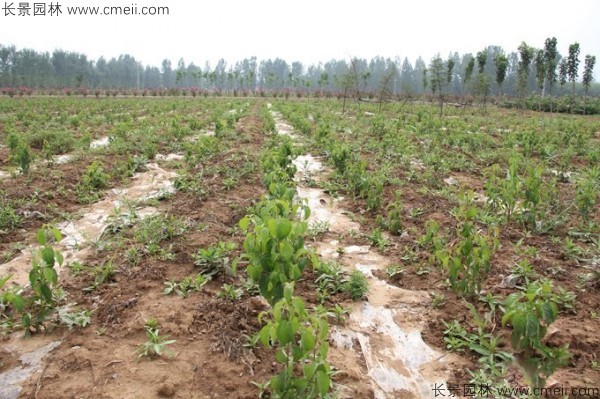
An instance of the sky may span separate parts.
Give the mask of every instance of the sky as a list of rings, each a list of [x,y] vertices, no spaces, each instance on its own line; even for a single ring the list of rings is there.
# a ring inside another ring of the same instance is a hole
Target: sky
[[[45,2],[47,14],[51,0],[30,0],[30,16],[7,15],[6,5],[13,3],[15,15],[20,12],[15,8],[24,0],[0,0],[0,44],[45,51],[59,49],[84,53],[93,59],[103,56],[107,59],[128,53],[146,65],[160,66],[163,59],[170,59],[175,67],[180,57],[203,67],[208,60],[213,66],[220,57],[230,62],[253,56],[262,59],[280,57],[290,62],[298,60],[306,65],[335,58],[408,57],[412,64],[419,55],[427,62],[439,52],[445,58],[450,52],[475,53],[488,45],[500,45],[508,52],[515,51],[522,41],[538,48],[543,47],[546,37],[557,37],[560,54],[567,54],[569,43],[580,42],[582,65],[585,53],[597,56],[596,78],[600,67],[600,1],[596,0],[503,0],[499,1],[463,0],[396,1],[392,0],[253,0],[53,0],[52,4],[59,4],[62,13],[58,15],[33,15],[33,2]],[[169,7],[169,15],[68,15],[67,6],[111,6],[130,7],[135,6],[140,13],[143,7]]]

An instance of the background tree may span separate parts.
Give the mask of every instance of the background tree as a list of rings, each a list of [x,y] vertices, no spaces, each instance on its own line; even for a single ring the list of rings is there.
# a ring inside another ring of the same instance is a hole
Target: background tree
[[[288,86],[308,92],[323,92],[337,88],[341,91],[344,86],[342,77],[348,74],[351,68],[349,60],[340,59],[306,66],[297,60],[289,62],[279,58],[257,61],[256,57],[231,62],[220,59],[214,66],[204,60],[202,68],[191,63],[178,62],[171,66],[171,61],[165,60],[159,65],[143,65],[130,55],[124,54],[108,59],[101,57],[95,60],[89,58],[84,54],[59,49],[52,52],[39,52],[32,49],[21,49],[0,44],[0,88],[25,86],[44,89],[59,89],[79,86],[83,91],[87,88],[114,88],[123,89],[146,88],[181,88],[198,87],[204,90],[224,90],[229,92],[240,89],[244,95],[258,88],[276,91]],[[504,80],[497,86],[501,95],[515,95],[527,93],[519,84],[524,72],[519,51],[506,52],[498,46],[488,46],[476,56],[451,52],[444,61],[444,75],[447,79],[447,61],[452,60],[454,64],[453,73],[457,78],[449,83],[442,81],[444,95],[474,93],[485,94],[486,78],[473,76],[473,71],[485,70],[491,88],[504,73]],[[433,87],[423,85],[423,72],[430,69],[420,56],[416,59],[414,65],[406,58],[397,57],[393,59],[376,56],[370,59],[357,59],[355,63],[358,77],[349,88],[347,94],[355,97],[378,92],[383,78],[392,66],[397,70],[394,80],[394,94],[398,90],[406,95],[424,94]],[[545,40],[544,53],[546,75],[542,94],[552,93],[552,83],[556,80],[557,66],[562,57],[555,50],[555,38]],[[529,73],[525,86],[526,90],[538,90],[536,71],[529,65]],[[587,96],[600,95],[600,85],[591,83]],[[504,65],[495,63],[501,53],[505,56],[509,63],[504,72]],[[568,79],[567,58],[565,54],[563,68],[564,82]],[[531,64],[539,55],[535,50]],[[439,87],[435,86],[435,93],[439,94]]]
[[[471,80],[475,65],[475,59],[471,56],[468,61],[465,68],[463,83],[463,93],[465,93],[465,87],[467,83]]]
[[[486,65],[487,59],[487,53],[485,50],[477,53],[476,58],[477,58],[478,70],[479,74],[483,74]]]
[[[567,81],[568,69],[567,60],[566,58],[562,58],[560,63],[559,66],[559,81],[562,88],[566,83]]]
[[[321,91],[323,91],[325,87],[327,87],[329,80],[329,76],[327,72],[322,72],[320,75],[318,82],[318,85]]]
[[[544,86],[544,82],[546,78],[546,74],[547,70],[546,60],[544,50],[538,50],[536,53],[535,59],[536,81],[537,87],[539,90],[540,97],[543,93],[542,93]]]
[[[446,81],[447,79],[447,84],[448,86],[451,82],[453,77],[453,70],[455,66],[455,61],[451,58],[450,57],[447,61],[447,76]]]
[[[413,87],[413,90],[417,93],[424,93],[428,88],[423,86],[423,76],[425,72],[426,68],[426,64],[424,60],[420,56],[416,59],[414,67],[412,70],[411,78]]]
[[[593,71],[596,60],[596,56],[586,55],[584,62],[583,80],[584,92],[584,115],[586,111],[585,106],[586,108],[587,95],[590,85],[593,79]]]
[[[353,57],[350,61],[349,71],[348,76],[349,81],[351,82],[351,86],[354,92],[354,96],[359,111],[360,113],[360,100],[361,102],[360,89],[361,85],[360,84],[361,75],[359,63],[361,63],[357,57]]]
[[[575,91],[575,83],[578,76],[578,69],[580,61],[579,60],[580,48],[579,43],[570,44],[569,49],[569,53],[567,59],[567,74],[569,79],[572,83],[572,94],[574,97]]]
[[[408,97],[412,95],[416,90],[416,85],[413,78],[413,68],[408,58],[404,58],[400,72],[400,87],[403,94]]]
[[[426,90],[428,86],[428,69],[426,68],[425,67],[422,71],[422,82],[423,90]]]
[[[536,53],[535,60],[536,82],[540,97],[539,96],[538,103],[538,111],[541,110],[541,97],[543,96],[543,92],[547,69],[545,55],[544,50],[538,50]]]
[[[556,73],[557,61],[559,56],[557,49],[557,39],[554,37],[546,39],[544,49],[544,56],[546,68],[546,85],[542,94],[543,97],[546,92],[546,87],[548,95],[552,95],[552,88],[557,78]]]
[[[396,70],[395,64],[391,64],[388,69],[388,70],[382,77],[379,83],[378,98],[379,96],[379,112],[381,112],[383,103],[389,99],[393,94],[393,85],[394,79],[397,73],[397,68]]]
[[[164,86],[166,87],[170,87],[172,83],[172,72],[171,61],[165,58],[162,62],[162,81]]]
[[[175,84],[179,86],[181,86],[186,77],[187,73],[186,71],[185,62],[183,58],[179,58],[181,59],[178,61],[178,65],[177,67]]]
[[[451,59],[444,63],[439,54],[430,61],[429,72],[432,94],[433,92],[434,98],[437,92],[440,106],[440,116],[443,116],[444,90],[452,80],[452,71],[454,67],[454,61]]]
[[[505,79],[508,66],[508,59],[504,53],[500,53],[495,57],[496,73],[496,82],[498,86],[499,92],[499,96],[502,96],[502,85]]]
[[[528,80],[529,74],[529,70],[534,54],[534,49],[526,44],[524,41],[518,48],[520,58],[518,68],[518,92],[522,100],[527,89]]]
[[[475,90],[476,94],[482,97],[482,106],[485,111],[487,101],[487,97],[490,92],[490,80],[488,75],[484,73],[487,61],[487,51],[485,50],[477,53],[476,58],[477,58],[478,72],[477,79],[475,83]]]

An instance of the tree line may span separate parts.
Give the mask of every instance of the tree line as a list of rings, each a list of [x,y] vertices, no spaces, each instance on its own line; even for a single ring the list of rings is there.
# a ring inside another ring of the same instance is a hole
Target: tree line
[[[86,88],[152,89],[163,88],[196,88],[200,90],[225,91],[286,90],[312,92],[352,91],[370,93],[381,91],[391,94],[416,95],[430,92],[434,96],[472,94],[485,97],[493,95],[526,96],[538,92],[541,96],[573,93],[600,96],[600,85],[592,83],[596,56],[586,55],[581,69],[580,45],[576,43],[570,45],[568,54],[562,55],[558,52],[556,38],[548,38],[539,49],[522,42],[516,51],[506,52],[499,46],[488,46],[474,54],[451,53],[444,59],[438,54],[428,62],[419,56],[413,64],[409,59],[375,57],[369,60],[361,58],[343,59],[308,65],[296,60],[291,63],[279,58],[262,60],[252,57],[231,63],[221,59],[213,66],[208,62],[202,67],[180,59],[175,67],[167,58],[159,66],[144,65],[129,54],[107,60],[103,57],[94,60],[81,53],[56,50],[51,53],[0,45],[0,87],[27,87],[41,89]]]

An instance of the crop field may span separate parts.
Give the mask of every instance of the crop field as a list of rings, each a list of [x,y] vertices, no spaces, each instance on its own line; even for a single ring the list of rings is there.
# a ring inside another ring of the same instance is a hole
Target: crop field
[[[513,109],[445,106],[442,117],[436,104],[403,101],[380,104],[320,98],[99,98],[41,97],[0,99],[0,398],[319,398],[540,397],[600,397],[600,117],[545,113]],[[561,387],[561,393],[528,394],[508,391],[517,387],[532,389]]]

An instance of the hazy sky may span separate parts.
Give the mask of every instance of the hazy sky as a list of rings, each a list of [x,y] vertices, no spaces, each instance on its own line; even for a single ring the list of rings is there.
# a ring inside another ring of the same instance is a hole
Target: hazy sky
[[[382,56],[387,57],[408,56],[412,63],[419,54],[427,61],[438,52],[444,57],[451,51],[476,52],[487,45],[500,45],[507,51],[515,51],[522,40],[535,47],[542,47],[546,37],[557,36],[560,53],[565,54],[570,43],[578,41],[581,47],[581,60],[588,53],[598,57],[597,70],[600,66],[600,0],[543,1],[513,0],[488,1],[464,0],[397,1],[389,0],[302,0],[298,1],[276,0],[124,0],[56,0],[63,10],[60,16],[5,16],[5,10],[0,10],[0,42],[47,52],[59,48],[64,50],[82,52],[94,58],[104,55],[106,59],[126,52],[145,64],[159,65],[164,58],[170,58],[175,66],[179,58],[203,66],[208,59],[213,64],[220,58],[233,61],[252,56],[262,59],[280,57],[288,61],[299,60],[307,64],[337,58]],[[161,16],[101,16],[67,15],[66,6],[130,6],[134,4],[140,9],[145,6],[169,6],[169,15]],[[16,6],[24,0],[9,0]],[[45,0],[29,0],[32,7],[33,3]],[[0,0],[0,5],[5,6],[5,0]]]

